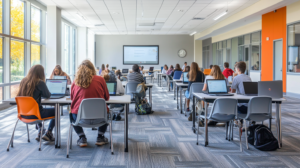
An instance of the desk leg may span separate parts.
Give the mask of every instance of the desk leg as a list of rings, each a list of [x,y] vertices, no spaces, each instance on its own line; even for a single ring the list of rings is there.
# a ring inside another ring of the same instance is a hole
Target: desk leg
[[[176,96],[176,95],[175,82],[173,80],[173,85],[174,97],[174,101]]]
[[[193,111],[192,116],[193,114],[192,118],[193,122],[192,120],[193,124],[193,127],[192,128],[195,134],[196,133],[197,133],[195,125],[196,117],[196,115],[195,110],[196,112],[195,106],[196,102],[195,104],[196,100],[196,98],[197,97],[193,96],[193,107],[192,105]]]
[[[207,112],[207,108],[208,106],[206,102],[204,103],[205,107],[205,146],[209,145],[208,144],[208,127]]]
[[[182,114],[183,113],[182,110],[182,87],[180,87],[180,113]]]
[[[149,91],[149,101],[151,105],[151,107],[153,107],[152,104],[152,88],[150,86]]]
[[[124,142],[125,152],[128,152],[128,116],[129,108],[129,104],[125,104],[125,109],[124,124]]]
[[[178,95],[179,87],[176,87],[176,91],[177,95],[176,93],[177,105],[177,109],[179,109],[178,100]]]
[[[60,124],[60,120],[61,116],[59,115],[58,116],[58,122],[57,120],[58,127],[57,125],[58,129],[58,144],[57,148],[60,148],[61,146],[61,133]],[[61,109],[59,103],[58,106],[58,110],[59,108],[58,115],[59,113],[60,115],[60,111]]]
[[[278,133],[277,131],[278,135],[277,135],[278,137],[277,140],[278,138],[279,148],[283,147],[282,146],[282,134],[281,119],[281,105],[280,103],[276,103],[276,121],[277,127]]]
[[[58,123],[58,119],[59,121],[58,116],[60,116],[59,109],[59,104],[55,104],[55,148],[58,148],[58,131],[59,133],[58,126],[59,128]]]

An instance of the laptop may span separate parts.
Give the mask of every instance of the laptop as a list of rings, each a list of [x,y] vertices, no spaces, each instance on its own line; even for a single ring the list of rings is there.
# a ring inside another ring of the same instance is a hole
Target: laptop
[[[149,72],[153,72],[154,68],[155,67],[150,67],[149,70]]]
[[[183,76],[182,80],[183,84],[187,84],[189,81],[188,76],[187,78],[188,72],[183,72]]]
[[[129,69],[122,69],[122,74],[126,76],[128,73]]]
[[[206,80],[207,82],[208,93],[206,93],[206,94],[214,96],[232,96],[235,94],[228,94],[227,85],[227,83],[225,79],[210,79]]]
[[[117,82],[106,82],[106,83],[109,93],[110,96],[119,96],[122,94],[117,94]]]
[[[67,79],[66,76],[54,76],[53,79]]]
[[[243,82],[243,85],[246,97],[247,96],[257,96],[258,94],[258,83],[256,82]]]
[[[65,79],[47,79],[46,82],[46,84],[50,93],[51,93],[50,99],[56,99],[63,98],[66,94],[67,84],[67,80]]]
[[[273,98],[283,98],[283,85],[281,80],[279,81],[259,81],[258,84],[258,96],[269,96]]]

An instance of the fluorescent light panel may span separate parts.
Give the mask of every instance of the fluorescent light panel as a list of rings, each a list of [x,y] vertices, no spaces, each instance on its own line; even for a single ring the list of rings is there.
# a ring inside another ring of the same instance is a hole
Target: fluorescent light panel
[[[214,20],[218,20],[219,19],[228,13],[227,9],[226,11],[222,13],[216,17],[215,16]]]
[[[198,32],[194,32],[189,35],[192,36]]]

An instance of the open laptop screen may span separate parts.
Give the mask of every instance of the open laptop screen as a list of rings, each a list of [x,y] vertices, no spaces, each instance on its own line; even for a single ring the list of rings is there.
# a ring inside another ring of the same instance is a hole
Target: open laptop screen
[[[188,72],[183,72],[183,83],[188,83],[189,81],[188,76],[187,78]]]
[[[107,82],[106,85],[107,83],[107,87],[110,95],[115,95],[116,93],[116,89],[117,83],[115,82]]]
[[[53,79],[67,79],[66,76],[54,76]]]
[[[66,79],[47,79],[46,84],[50,93],[52,94],[50,95],[61,95],[66,93],[67,81]]]
[[[128,73],[128,69],[122,69],[122,73]]]
[[[220,80],[212,79],[211,80],[207,80],[208,92],[211,93],[227,93],[227,86],[225,78],[224,80]]]

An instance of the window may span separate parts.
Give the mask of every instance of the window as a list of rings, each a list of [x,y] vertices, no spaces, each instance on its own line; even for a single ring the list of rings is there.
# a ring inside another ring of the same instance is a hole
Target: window
[[[31,9],[31,39],[32,41],[36,41],[39,42],[40,40],[40,33],[41,12],[40,10],[32,6]]]
[[[11,0],[11,35],[14,36],[22,38],[24,38],[24,2],[23,2],[20,0]]]
[[[75,71],[76,53],[76,41],[75,43],[76,37],[76,29],[73,27],[65,23],[63,23],[63,44],[62,63],[62,69],[69,75],[71,79],[73,79],[75,75]]]
[[[40,45],[31,44],[31,66],[38,64],[40,64]]]
[[[11,85],[10,88],[11,95],[10,93],[11,97],[12,98],[13,98],[17,96],[19,89],[19,84],[14,84],[16,85]]]
[[[260,45],[258,44],[252,44],[251,47],[251,70],[260,70]]]
[[[294,72],[299,73],[300,71],[300,64],[299,60],[300,54],[300,23],[296,23],[288,26],[288,41],[287,52],[288,50],[287,71],[290,72]]]
[[[4,32],[3,31],[3,25],[2,27],[3,22],[2,24],[2,17],[3,19],[2,15],[3,11],[3,4],[2,0],[0,0],[0,33]],[[2,100],[2,99],[1,98],[1,100]]]
[[[24,66],[24,42],[22,42],[11,40],[11,66],[11,82],[18,81],[19,81],[24,78],[25,67]]]
[[[70,26],[66,25],[64,27],[65,36],[64,39],[64,66],[65,70],[64,71],[68,74],[70,74],[70,67],[69,65],[70,61],[69,63],[70,59]]]
[[[3,38],[0,38],[0,83],[3,83]]]

